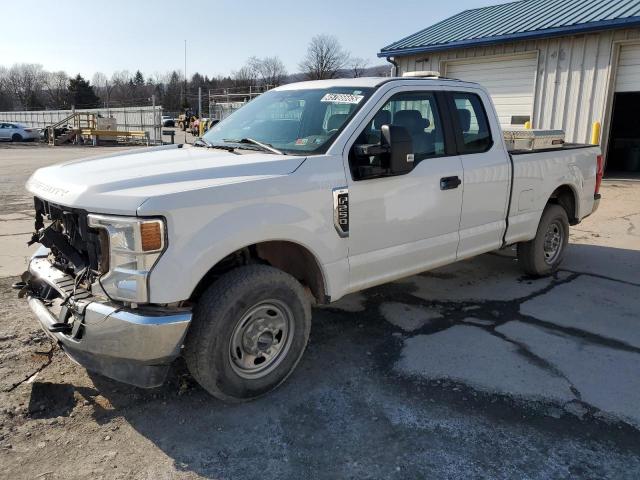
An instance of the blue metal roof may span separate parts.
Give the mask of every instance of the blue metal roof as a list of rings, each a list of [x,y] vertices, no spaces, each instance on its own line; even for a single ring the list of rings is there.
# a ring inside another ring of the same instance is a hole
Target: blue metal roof
[[[640,0],[521,0],[514,2],[464,11],[385,47],[378,53],[378,57],[385,57],[427,52],[471,46],[486,45],[508,41],[573,34],[606,29],[636,26],[640,25]]]

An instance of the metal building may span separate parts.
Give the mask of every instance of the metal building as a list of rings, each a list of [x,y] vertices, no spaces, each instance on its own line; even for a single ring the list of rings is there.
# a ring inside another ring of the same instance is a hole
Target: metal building
[[[378,55],[396,64],[399,75],[407,71],[436,70],[445,76],[478,82],[487,87],[492,96],[502,125],[523,125],[529,120],[534,128],[565,129],[568,141],[591,142],[594,121],[601,124],[600,142],[607,157],[607,171],[640,171],[640,0],[523,0],[515,2],[465,11],[382,48]]]

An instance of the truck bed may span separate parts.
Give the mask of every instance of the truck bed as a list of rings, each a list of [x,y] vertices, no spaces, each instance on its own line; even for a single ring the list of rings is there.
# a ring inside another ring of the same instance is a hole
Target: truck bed
[[[534,150],[513,150],[509,152],[512,163],[512,190],[510,196],[508,226],[504,239],[505,245],[530,240],[535,237],[540,217],[548,201],[559,186],[564,186],[572,191],[574,211],[569,221],[576,224],[585,216],[593,212],[597,157],[600,153],[600,148],[596,145],[567,143],[557,147]]]
[[[546,152],[564,151],[585,148],[596,147],[596,145],[576,143],[565,143],[561,146],[534,150],[526,149],[518,149],[508,150],[509,154],[515,155],[532,154]]]

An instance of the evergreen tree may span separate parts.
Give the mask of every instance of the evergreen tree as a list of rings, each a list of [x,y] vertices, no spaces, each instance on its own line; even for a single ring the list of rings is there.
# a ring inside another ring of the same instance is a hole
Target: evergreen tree
[[[178,112],[182,109],[181,100],[183,85],[183,80],[180,74],[176,71],[172,71],[166,84],[164,95],[162,101],[163,106],[165,110],[173,112]]]
[[[79,108],[94,108],[100,106],[100,100],[94,90],[93,86],[79,74],[76,77],[69,80],[69,85],[68,89],[70,94],[72,104]]]
[[[144,77],[141,71],[137,70],[135,74],[133,79],[133,83],[136,87],[140,87],[144,86],[145,82]]]

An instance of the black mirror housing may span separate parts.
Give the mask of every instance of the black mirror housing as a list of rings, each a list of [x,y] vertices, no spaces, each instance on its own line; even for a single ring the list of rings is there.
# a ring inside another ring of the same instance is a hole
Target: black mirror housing
[[[390,150],[389,155],[389,163],[388,167],[392,174],[397,175],[410,172],[414,167],[414,163],[413,144],[412,139],[407,129],[401,126],[387,125],[382,125],[381,130],[383,144],[387,144]]]

